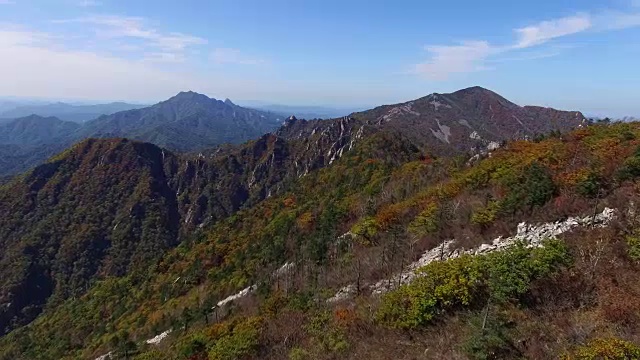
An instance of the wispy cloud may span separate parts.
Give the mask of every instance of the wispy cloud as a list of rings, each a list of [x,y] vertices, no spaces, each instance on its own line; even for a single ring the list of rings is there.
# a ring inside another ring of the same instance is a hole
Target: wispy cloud
[[[274,92],[273,84],[266,85],[255,82],[250,75],[229,77],[222,72],[189,70],[190,67],[183,64],[173,64],[183,61],[185,55],[180,52],[151,51],[147,48],[142,50],[125,42],[120,45],[145,56],[116,56],[97,48],[93,51],[68,45],[68,38],[58,33],[48,33],[32,30],[26,27],[14,24],[0,23],[0,47],[2,53],[0,63],[0,95],[33,97],[89,99],[145,101],[166,98],[181,90],[194,90],[215,96],[238,97],[254,94],[258,97]],[[168,49],[183,48],[168,40],[162,45]]]
[[[578,15],[547,21],[540,22],[540,23],[515,30],[519,38],[515,48],[525,48],[543,44],[553,39],[582,32],[590,28],[592,24],[589,14],[579,14]]]
[[[431,55],[430,61],[415,65],[412,72],[421,74],[431,79],[437,80],[441,80],[454,73],[462,73],[483,70],[483,61],[495,51],[489,43],[485,41],[467,41],[458,45],[448,46],[429,46],[425,48]]]
[[[239,49],[229,48],[217,48],[212,51],[210,58],[212,62],[219,64],[229,64],[252,65],[256,65],[263,64],[266,62],[262,59],[261,59],[245,55]]]
[[[531,48],[545,48],[554,40],[589,31],[593,32],[617,30],[640,26],[640,12],[628,11],[610,11],[597,14],[579,13],[571,16],[539,22],[525,27],[514,29],[515,40],[512,44],[498,45],[479,40],[466,41],[458,44],[451,45],[425,46],[429,56],[428,60],[413,66],[411,72],[422,76],[430,80],[444,80],[455,74],[481,71],[491,68],[491,64],[515,60],[529,60],[549,57],[561,54],[560,48],[546,49],[540,53],[521,53]]]
[[[0,93],[22,96],[46,96],[58,92],[60,96],[109,98],[119,91],[128,88],[132,97],[143,97],[146,92],[153,94],[159,89],[166,89],[169,85],[178,87],[184,81],[182,76],[157,70],[140,62],[106,56],[86,51],[64,50],[50,43],[51,36],[42,33],[23,30],[0,30],[0,46],[3,50],[3,55],[0,59],[0,77],[4,80],[0,85]],[[60,84],[69,84],[61,88]]]
[[[150,58],[157,57],[157,54],[162,54],[162,58],[171,58],[175,60],[182,60],[186,58],[184,53],[189,47],[207,44],[207,40],[201,37],[174,32],[163,32],[156,28],[149,26],[144,18],[138,17],[131,17],[108,15],[91,16],[64,20],[56,20],[55,23],[62,24],[78,23],[93,26],[92,30],[97,38],[108,39],[132,40],[141,41],[143,47],[147,48],[147,53],[143,54],[145,58]]]

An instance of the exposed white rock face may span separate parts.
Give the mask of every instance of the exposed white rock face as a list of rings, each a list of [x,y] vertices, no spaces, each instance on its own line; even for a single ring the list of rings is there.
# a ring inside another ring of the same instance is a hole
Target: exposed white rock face
[[[478,161],[481,159],[481,154],[474,154],[467,162],[467,166],[469,166]]]
[[[381,116],[378,120],[378,124],[381,124],[383,122],[388,122],[396,118],[403,117],[401,116],[409,114],[417,116],[421,114],[412,109],[412,103],[405,104],[394,107],[388,111],[386,115]]]
[[[364,129],[364,126],[361,126],[358,130],[355,135],[351,140],[349,144],[349,151],[352,150],[353,146],[355,145],[356,141],[362,138]]]
[[[447,104],[440,102],[435,98],[433,98],[435,99],[428,103],[432,105],[433,105],[435,111],[438,111],[440,107],[450,108],[452,107],[448,104]]]
[[[221,307],[233,301],[244,297],[252,293],[257,289],[257,285],[253,285],[248,287],[233,295],[231,295],[217,303],[217,307]]]
[[[451,143],[449,139],[451,135],[451,131],[449,126],[441,124],[440,124],[440,120],[436,119],[439,129],[437,130],[430,129],[433,135],[440,140],[447,143]]]
[[[257,285],[253,285],[241,290],[235,294],[231,295],[224,299],[218,302],[215,308],[221,307],[227,304],[244,297],[252,293],[257,290]],[[159,344],[162,341],[172,332],[172,328],[158,335],[145,341],[146,344],[155,345]],[[291,262],[286,263],[274,272],[274,276],[279,277],[288,273],[295,267],[295,263]],[[95,359],[96,360],[109,360],[111,352]],[[180,278],[179,276],[174,282],[175,284]]]
[[[407,266],[405,270],[389,279],[382,279],[369,287],[373,295],[379,295],[393,289],[402,284],[410,283],[418,274],[418,269],[432,262],[456,258],[464,254],[479,255],[505,250],[519,242],[523,242],[530,246],[540,246],[545,239],[553,239],[562,234],[578,227],[592,226],[605,227],[615,218],[615,209],[605,208],[602,212],[594,216],[576,217],[571,217],[563,221],[534,225],[530,225],[525,222],[519,224],[515,235],[507,238],[499,237],[495,239],[489,244],[483,244],[473,249],[454,249],[455,240],[446,240],[438,246],[427,251],[416,261]],[[328,302],[336,302],[348,299],[355,294],[354,284],[341,288]]]
[[[527,129],[529,128],[527,127],[526,126],[517,116],[513,115],[513,118],[521,125]]]
[[[111,358],[112,352],[109,352],[109,353],[102,355],[94,359],[97,360],[110,360]]]
[[[277,277],[290,273],[293,268],[295,267],[295,263],[291,262],[287,262],[277,270],[276,271],[274,275]]]
[[[157,345],[158,344],[168,336],[172,331],[172,329],[170,329],[150,339],[148,339],[144,342],[147,344],[153,345]]]
[[[481,138],[477,131],[475,131],[471,133],[469,137],[472,139],[479,140],[481,140]]]
[[[409,282],[417,276],[417,270],[422,267],[434,261],[440,261],[455,258],[465,254],[476,255],[481,255],[496,251],[501,251],[514,245],[519,242],[524,242],[529,246],[541,246],[542,241],[555,238],[559,235],[569,231],[577,227],[593,225],[602,227],[608,225],[615,216],[615,210],[609,208],[605,208],[602,213],[595,216],[577,217],[571,217],[563,221],[559,221],[552,223],[546,223],[538,225],[529,225],[525,222],[521,222],[518,226],[516,235],[505,238],[499,237],[493,240],[492,244],[483,244],[476,248],[467,250],[461,249],[450,249],[455,241],[449,240],[444,242],[439,246],[426,252],[415,262],[408,266],[406,270],[394,277],[391,281],[387,280],[382,280],[372,286],[372,293],[377,294],[383,293],[401,284]]]
[[[492,141],[488,144],[487,149],[489,151],[493,151],[499,149],[501,147],[500,143],[493,141]]]
[[[341,158],[348,144],[348,150],[351,150],[356,142],[358,140],[362,137],[364,129],[362,125],[358,130],[347,131],[346,127],[353,119],[346,117],[339,121],[340,130],[340,134],[338,135],[337,140],[333,142],[326,154],[326,158],[329,158],[329,164],[331,164],[338,159]],[[332,129],[330,127],[323,131],[323,136],[329,136],[328,130]],[[355,131],[355,135],[351,135],[352,131]]]
[[[338,302],[352,298],[356,295],[357,291],[356,287],[353,283],[349,285],[344,287],[339,290],[334,296],[327,300],[328,303],[333,303]]]

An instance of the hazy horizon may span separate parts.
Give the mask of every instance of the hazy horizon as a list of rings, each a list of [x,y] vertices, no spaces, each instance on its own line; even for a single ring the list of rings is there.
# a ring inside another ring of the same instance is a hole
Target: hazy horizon
[[[191,0],[180,3],[160,1],[149,4],[119,0],[84,1],[74,0],[44,1],[0,0],[0,45],[4,51],[0,63],[0,98],[7,96],[88,103],[125,102],[148,105],[168,98],[181,91],[192,90],[219,99],[229,98],[238,103],[255,101],[292,106],[321,106],[337,108],[360,108],[409,101],[435,92],[448,93],[471,86],[483,86],[520,105],[537,105],[614,117],[640,115],[637,84],[640,77],[634,61],[640,54],[640,2],[636,0],[578,1],[514,3],[506,0],[468,1],[435,4],[409,0],[388,3],[384,1],[309,1],[292,4],[283,0],[267,2],[249,0],[239,7],[236,1],[209,2],[202,0]]]

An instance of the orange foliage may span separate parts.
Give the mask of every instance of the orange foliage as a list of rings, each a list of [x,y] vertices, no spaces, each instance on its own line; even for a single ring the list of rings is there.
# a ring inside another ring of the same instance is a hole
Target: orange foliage
[[[335,310],[334,315],[335,322],[340,326],[344,327],[348,327],[356,322],[357,318],[357,315],[353,309],[340,308],[340,309]]]
[[[383,229],[387,228],[398,221],[401,213],[403,209],[401,204],[394,204],[383,207],[376,215],[375,218],[377,224]]]
[[[294,208],[296,205],[296,201],[295,197],[288,197],[283,200],[283,205],[288,208]]]
[[[569,137],[574,141],[579,141],[586,137],[590,135],[590,131],[586,128],[580,128],[582,129],[578,129],[569,134]]]

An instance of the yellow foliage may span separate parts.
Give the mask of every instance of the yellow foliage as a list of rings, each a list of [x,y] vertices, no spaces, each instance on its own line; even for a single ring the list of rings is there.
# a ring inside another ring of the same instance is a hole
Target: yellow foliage
[[[305,212],[299,216],[296,222],[297,222],[298,229],[299,228],[303,231],[308,231],[311,229],[313,222],[313,214],[310,212]]]

